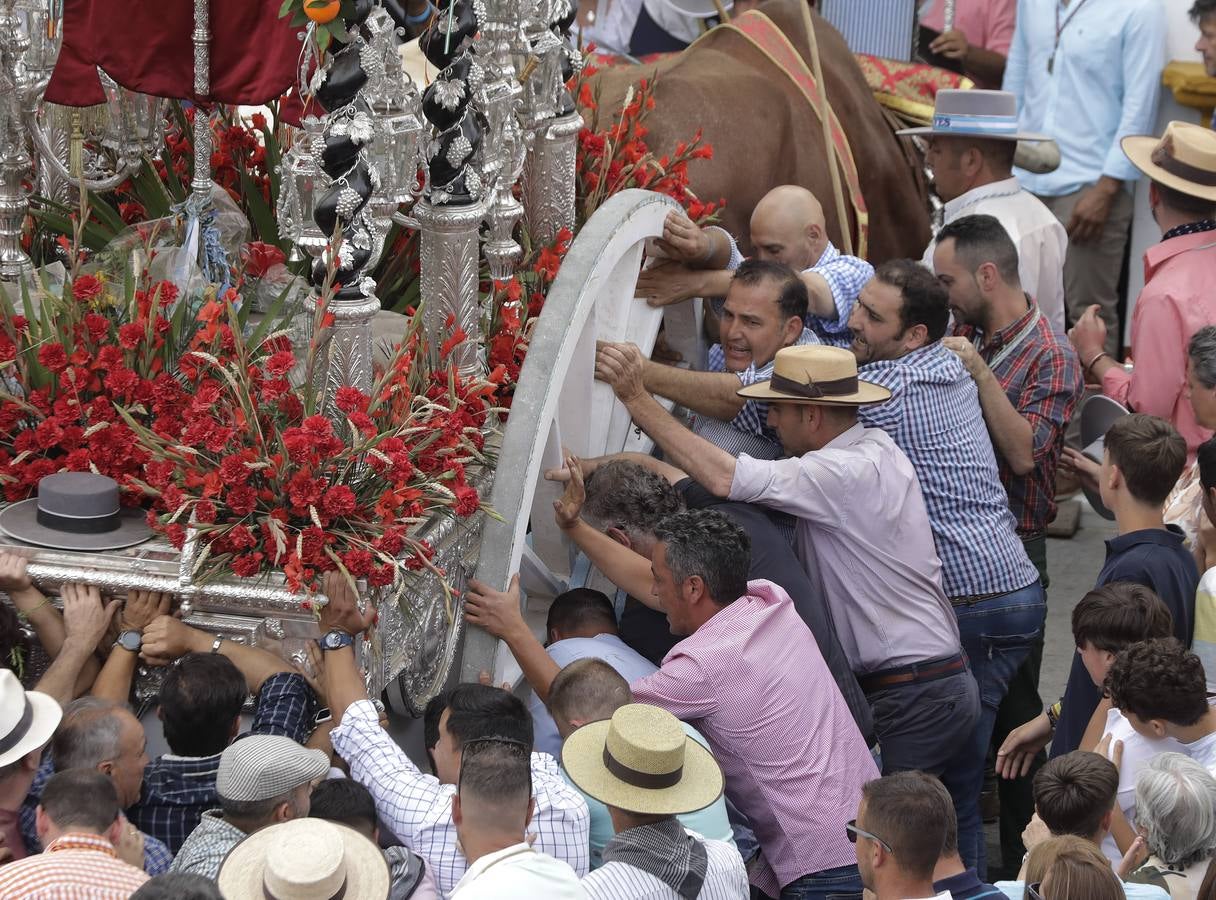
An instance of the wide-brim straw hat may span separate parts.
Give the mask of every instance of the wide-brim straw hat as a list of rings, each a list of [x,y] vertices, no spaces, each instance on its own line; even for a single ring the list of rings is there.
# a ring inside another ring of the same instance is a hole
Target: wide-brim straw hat
[[[998,90],[965,90],[947,89],[936,92],[933,122],[931,126],[903,129],[896,132],[900,136],[925,136],[964,137],[996,140],[1038,142],[1051,141],[1051,137],[1041,134],[1020,131],[1017,110],[1017,99],[1012,93]]]
[[[1082,452],[1085,456],[1098,463],[1102,463],[1105,451],[1104,444],[1106,433],[1116,421],[1129,413],[1128,409],[1116,401],[1100,393],[1089,397],[1083,404],[1080,412]],[[1083,480],[1082,488],[1086,497],[1096,512],[1104,518],[1114,521],[1116,515],[1103,503],[1099,490],[1089,487]]]
[[[300,818],[263,828],[249,835],[233,847],[223,861],[217,879],[217,887],[227,900],[326,900],[340,893],[344,900],[387,900],[391,884],[389,867],[381,851],[370,840],[347,827],[317,818]]]
[[[736,394],[747,399],[839,405],[862,405],[883,402],[891,397],[889,389],[859,379],[856,357],[851,351],[841,348],[818,345],[789,346],[778,350],[774,360],[772,379],[739,389]]]
[[[1160,139],[1154,136],[1126,136],[1121,141],[1122,150],[1135,167],[1160,184],[1191,196],[1216,202],[1216,133],[1206,127],[1179,121],[1171,121]]]
[[[62,718],[62,708],[51,696],[35,691],[25,691],[16,675],[9,668],[0,669],[0,768],[15,763],[28,754],[44,746],[49,742]]]
[[[35,546],[64,550],[101,551],[121,549],[141,543],[153,536],[142,511],[121,509],[118,484],[109,477],[86,472],[63,472],[46,476],[39,481],[36,497],[11,505],[0,512],[0,530],[11,537]]]
[[[562,748],[562,764],[568,776],[580,790],[607,805],[630,812],[651,815],[678,815],[702,809],[715,802],[724,790],[724,777],[711,752],[687,735],[678,719],[663,709],[645,704],[629,704],[617,709],[612,718],[583,725],[566,739]]]

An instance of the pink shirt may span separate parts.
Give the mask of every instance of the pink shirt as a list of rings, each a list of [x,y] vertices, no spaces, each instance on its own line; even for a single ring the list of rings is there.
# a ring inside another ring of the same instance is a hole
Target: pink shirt
[[[1198,425],[1186,393],[1187,344],[1196,331],[1207,325],[1216,324],[1216,293],[1213,289],[1213,279],[1216,274],[1216,231],[1174,237],[1150,247],[1144,254],[1145,284],[1135,304],[1131,328],[1131,354],[1135,365],[1131,374],[1118,365],[1107,370],[1102,379],[1103,393],[1135,410],[1170,420],[1187,441],[1189,459],[1193,459],[1198,446],[1214,434]]]
[[[808,874],[855,863],[855,850],[847,839],[844,825],[855,817],[864,782],[879,776],[872,757],[822,657],[817,644],[783,589],[767,580],[749,581],[747,595],[731,603],[669,652],[658,671],[631,684],[635,700],[656,705],[693,724],[704,735],[724,773],[728,797],[749,818],[764,854],[752,874],[753,883],[770,896],[778,896],[780,887]]]
[[[784,511],[798,518],[796,536],[798,554],[807,571],[820,577],[840,642],[854,672],[858,675],[958,654],[961,648],[956,618],[942,587],[941,566],[918,477],[908,458],[883,429],[866,428],[858,423],[819,449],[794,458],[769,461],[738,457],[729,498]]]
[[[1011,45],[1016,23],[1017,0],[956,0],[955,9],[954,28],[962,32],[969,44],[1007,56]],[[928,0],[927,7],[919,23],[938,32],[944,31],[944,0]],[[1000,84],[991,86],[998,88]]]

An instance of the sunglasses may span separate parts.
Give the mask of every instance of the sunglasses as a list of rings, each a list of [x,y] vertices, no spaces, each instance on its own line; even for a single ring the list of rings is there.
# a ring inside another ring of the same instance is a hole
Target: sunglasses
[[[852,843],[856,843],[858,837],[863,837],[875,842],[881,846],[887,852],[893,854],[893,848],[886,842],[872,833],[858,827],[856,823],[856,818],[846,823],[845,828],[848,840]]]
[[[1028,900],[1044,900],[1040,892],[1041,882],[1037,882],[1026,886]]]

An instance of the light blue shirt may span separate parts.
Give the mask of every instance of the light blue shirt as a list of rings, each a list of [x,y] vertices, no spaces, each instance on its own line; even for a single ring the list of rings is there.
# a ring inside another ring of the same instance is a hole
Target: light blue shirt
[[[704,809],[677,817],[686,829],[695,832],[705,838],[726,842],[735,847],[733,832],[728,819],[724,797],[720,796],[714,803]],[[608,808],[600,801],[584,793],[590,813],[590,868],[594,870],[603,864],[602,853],[605,846],[615,833]],[[685,722],[681,722],[686,734],[708,749],[708,744],[694,727]]]
[[[554,642],[546,650],[557,665],[562,668],[574,661],[586,658],[602,659],[610,665],[630,684],[657,671],[657,666],[628,646],[617,635],[601,634],[591,638],[571,638]],[[529,702],[529,706],[534,722],[534,749],[538,752],[548,753],[560,760],[562,740],[548,711],[542,702],[533,694]],[[705,837],[717,837],[707,833]]]
[[[1021,131],[1043,133],[1057,140],[1062,162],[1054,172],[1036,175],[1017,168],[1016,174],[1023,187],[1039,196],[1063,196],[1095,183],[1103,174],[1123,181],[1135,181],[1141,175],[1123,153],[1119,142],[1123,136],[1153,134],[1166,50],[1166,16],[1161,0],[1072,0],[1065,6],[1058,0],[1018,0],[1017,24],[1005,71],[1003,88],[1017,96]],[[1056,41],[1057,7],[1062,28],[1052,73],[1047,70]]]
[[[1170,895],[1160,887],[1136,883],[1123,882],[1126,897],[1130,900],[1170,900]],[[1023,900],[1024,894],[1024,881],[1000,881],[993,884],[1010,900]]]

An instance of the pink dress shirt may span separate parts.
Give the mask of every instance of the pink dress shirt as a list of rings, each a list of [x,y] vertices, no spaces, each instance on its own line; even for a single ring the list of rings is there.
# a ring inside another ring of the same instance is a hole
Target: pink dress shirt
[[[1017,7],[1016,0],[956,0],[955,9],[954,28],[962,32],[969,44],[1007,56],[1015,30]],[[921,24],[936,31],[944,31],[945,0],[928,0],[927,8],[920,19]]]
[[[821,448],[798,457],[771,461],[738,457],[729,498],[784,511],[797,518],[797,551],[807,571],[820,576],[841,644],[854,672],[859,675],[959,654],[961,648],[957,620],[942,588],[941,565],[917,475],[906,455],[883,430],[856,424]]]
[[[1216,231],[1173,237],[1149,248],[1144,255],[1145,284],[1135,304],[1131,328],[1131,356],[1136,364],[1130,373],[1120,366],[1109,368],[1102,377],[1102,393],[1142,413],[1153,415],[1170,420],[1187,441],[1189,459],[1193,459],[1198,446],[1214,434],[1198,425],[1186,394],[1187,343],[1198,329],[1216,322],[1216,293],[1213,289],[1213,278],[1216,274]]]
[[[669,652],[658,671],[631,684],[635,700],[661,707],[696,726],[706,739],[724,773],[728,798],[748,817],[763,851],[761,864],[753,869],[752,883],[774,898],[782,887],[803,876],[855,863],[856,857],[843,826],[855,816],[864,782],[879,776],[874,761],[822,657],[816,642],[783,589],[765,580],[749,581],[747,595],[731,603]]]

